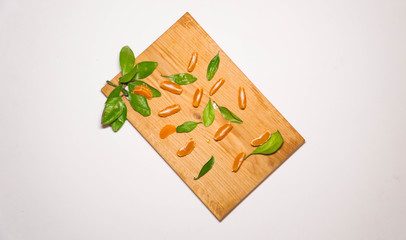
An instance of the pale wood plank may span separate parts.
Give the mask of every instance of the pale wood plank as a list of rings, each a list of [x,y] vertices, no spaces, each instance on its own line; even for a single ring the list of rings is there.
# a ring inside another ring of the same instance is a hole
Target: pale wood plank
[[[139,56],[136,61],[155,61],[159,63],[157,69],[145,81],[162,92],[162,97],[148,101],[152,111],[152,116],[144,117],[133,110],[127,100],[128,114],[127,119],[171,167],[217,218],[221,220],[243,199],[264,180],[304,143],[304,139],[288,122],[242,72],[189,14],[188,12],[172,26]],[[227,81],[211,99],[228,108],[243,120],[244,124],[233,124],[234,128],[224,140],[216,142],[212,139],[217,128],[226,123],[217,109],[214,124],[206,128],[201,124],[193,131],[189,133],[174,134],[163,140],[159,136],[160,129],[167,124],[179,125],[186,121],[201,121],[202,112],[209,99],[209,91],[212,86],[221,76]],[[238,173],[232,173],[233,158],[239,153],[243,151],[250,153],[254,148],[250,146],[250,141],[265,131],[267,128],[274,132],[279,129],[284,139],[284,144],[278,152],[269,156],[255,155],[246,160]],[[183,87],[183,93],[179,95],[174,95],[159,88],[159,83],[167,79],[160,76],[185,72],[191,55],[196,50],[199,55],[199,61],[193,73],[199,79],[194,83]],[[220,51],[220,67],[212,81],[206,81],[207,64]],[[177,157],[176,152],[190,137],[196,141],[196,149],[189,155],[182,158]],[[181,112],[166,118],[162,118],[157,115],[158,111],[175,103],[180,104],[182,108]],[[216,161],[212,170],[198,181],[193,180],[205,163],[209,160],[211,155],[215,157]],[[239,86],[245,87],[247,98],[247,108],[243,110],[239,109],[237,99]],[[199,108],[193,108],[192,101],[193,95],[197,87],[202,87],[205,91]],[[102,92],[107,96],[114,87],[107,85],[102,88]],[[118,74],[111,82],[116,83],[122,74]]]

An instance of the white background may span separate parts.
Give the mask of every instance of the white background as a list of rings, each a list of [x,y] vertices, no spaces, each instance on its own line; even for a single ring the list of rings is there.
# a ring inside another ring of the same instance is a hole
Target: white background
[[[0,0],[0,236],[0,240],[146,239],[406,239],[406,95],[406,1],[315,0],[301,1],[141,1],[36,1]],[[273,104],[306,139],[306,143],[284,164],[220,223],[128,122],[117,134],[100,124],[105,99],[100,90],[104,83],[119,72],[119,52],[122,46],[129,44],[137,56],[188,10],[191,14]]]

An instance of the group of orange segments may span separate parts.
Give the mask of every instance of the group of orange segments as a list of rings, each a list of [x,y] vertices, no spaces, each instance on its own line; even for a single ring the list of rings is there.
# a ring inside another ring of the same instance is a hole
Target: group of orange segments
[[[183,90],[181,86],[174,82],[168,80],[160,82],[160,87],[165,90],[174,94],[180,95]],[[232,129],[233,127],[230,122],[218,128],[214,136],[214,141],[219,141],[225,138]],[[191,153],[195,147],[195,141],[191,138],[185,145],[178,149],[177,154],[179,157],[183,157]],[[175,104],[165,108],[158,112],[159,117],[168,117],[178,112],[182,109],[179,104]],[[147,99],[151,99],[153,94],[149,87],[142,85],[134,87],[133,93],[146,97]],[[255,147],[264,144],[270,137],[272,133],[268,130],[251,141],[251,145]],[[238,98],[238,102],[239,108],[243,110],[246,108],[247,102],[245,91],[244,87],[239,87]],[[176,132],[176,127],[173,125],[165,125],[160,132],[160,138],[163,139]],[[192,104],[195,108],[199,107],[203,94],[203,90],[200,86],[195,92],[193,97]],[[237,172],[245,158],[246,155],[243,151],[236,156],[233,166],[233,171]],[[188,72],[192,72],[195,68],[198,60],[198,53],[193,51],[187,69]],[[220,78],[209,91],[209,95],[211,96],[215,94],[225,82],[225,78]]]

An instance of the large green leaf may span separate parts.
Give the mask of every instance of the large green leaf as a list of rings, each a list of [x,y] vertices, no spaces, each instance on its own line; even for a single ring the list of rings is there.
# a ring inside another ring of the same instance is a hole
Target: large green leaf
[[[192,74],[186,73],[179,73],[181,74],[176,74],[168,76],[162,75],[160,76],[165,77],[170,79],[171,81],[176,83],[180,85],[185,85],[193,83],[197,80],[197,77],[193,76]]]
[[[244,122],[237,116],[228,109],[225,107],[220,106],[216,103],[219,109],[222,116],[227,120],[234,123],[238,123],[240,124]]]
[[[122,89],[122,87],[123,86],[119,85],[113,89],[109,95],[106,101],[106,102],[110,100],[115,97],[119,97]]]
[[[198,124],[203,123],[201,122],[187,121],[177,127],[175,132],[182,133],[190,132],[196,128]]]
[[[271,136],[269,140],[262,145],[258,146],[252,153],[245,157],[247,158],[251,155],[255,154],[259,154],[268,155],[275,153],[282,145],[284,141],[279,131],[276,132],[271,134]]]
[[[122,113],[115,121],[111,123],[111,126],[114,132],[116,132],[122,127],[125,122],[127,118],[127,108],[125,104],[124,103],[124,108]]]
[[[209,126],[212,124],[215,118],[215,114],[213,105],[212,104],[211,99],[209,99],[209,101],[203,111],[203,122],[204,126],[208,127]]]
[[[146,78],[147,77],[155,70],[158,65],[158,63],[157,62],[147,61],[146,61],[138,63],[135,67],[137,72],[135,75],[133,79],[137,80]]]
[[[134,54],[130,47],[129,46],[125,46],[121,49],[120,54],[120,63],[121,71],[123,76],[129,72],[130,72],[133,67],[135,63],[135,59]]]
[[[199,171],[198,177],[195,177],[194,180],[197,180],[207,173],[210,169],[211,170],[214,164],[215,160],[213,156],[211,156],[210,160],[202,167],[200,173]]]
[[[105,108],[104,108],[102,120],[102,124],[109,124],[116,120],[122,113],[125,106],[125,104],[122,99],[121,97],[114,97],[110,99],[105,103]]]
[[[147,99],[143,96],[132,93],[129,93],[129,101],[134,110],[140,113],[141,115],[146,116],[150,116],[151,114],[151,110],[148,104]]]
[[[214,76],[218,69],[220,61],[219,53],[219,51],[215,57],[213,57],[213,58],[210,62],[207,69],[207,73],[206,76],[208,81],[210,81]]]

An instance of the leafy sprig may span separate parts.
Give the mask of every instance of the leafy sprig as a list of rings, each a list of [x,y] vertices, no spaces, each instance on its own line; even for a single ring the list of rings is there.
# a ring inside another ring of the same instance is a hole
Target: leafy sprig
[[[161,93],[156,89],[144,82],[138,79],[143,79],[151,75],[158,65],[158,62],[146,61],[135,64],[135,57],[133,52],[129,46],[124,46],[120,52],[120,64],[122,76],[118,79],[120,84],[116,85],[109,81],[106,83],[116,88],[108,95],[102,117],[102,124],[106,125],[111,124],[113,131],[117,132],[122,127],[126,120],[127,116],[127,107],[122,98],[127,98],[132,108],[142,115],[146,117],[151,115],[151,110],[145,97],[140,95],[134,94],[133,91],[135,86],[142,85],[149,87],[154,97],[160,97]]]

